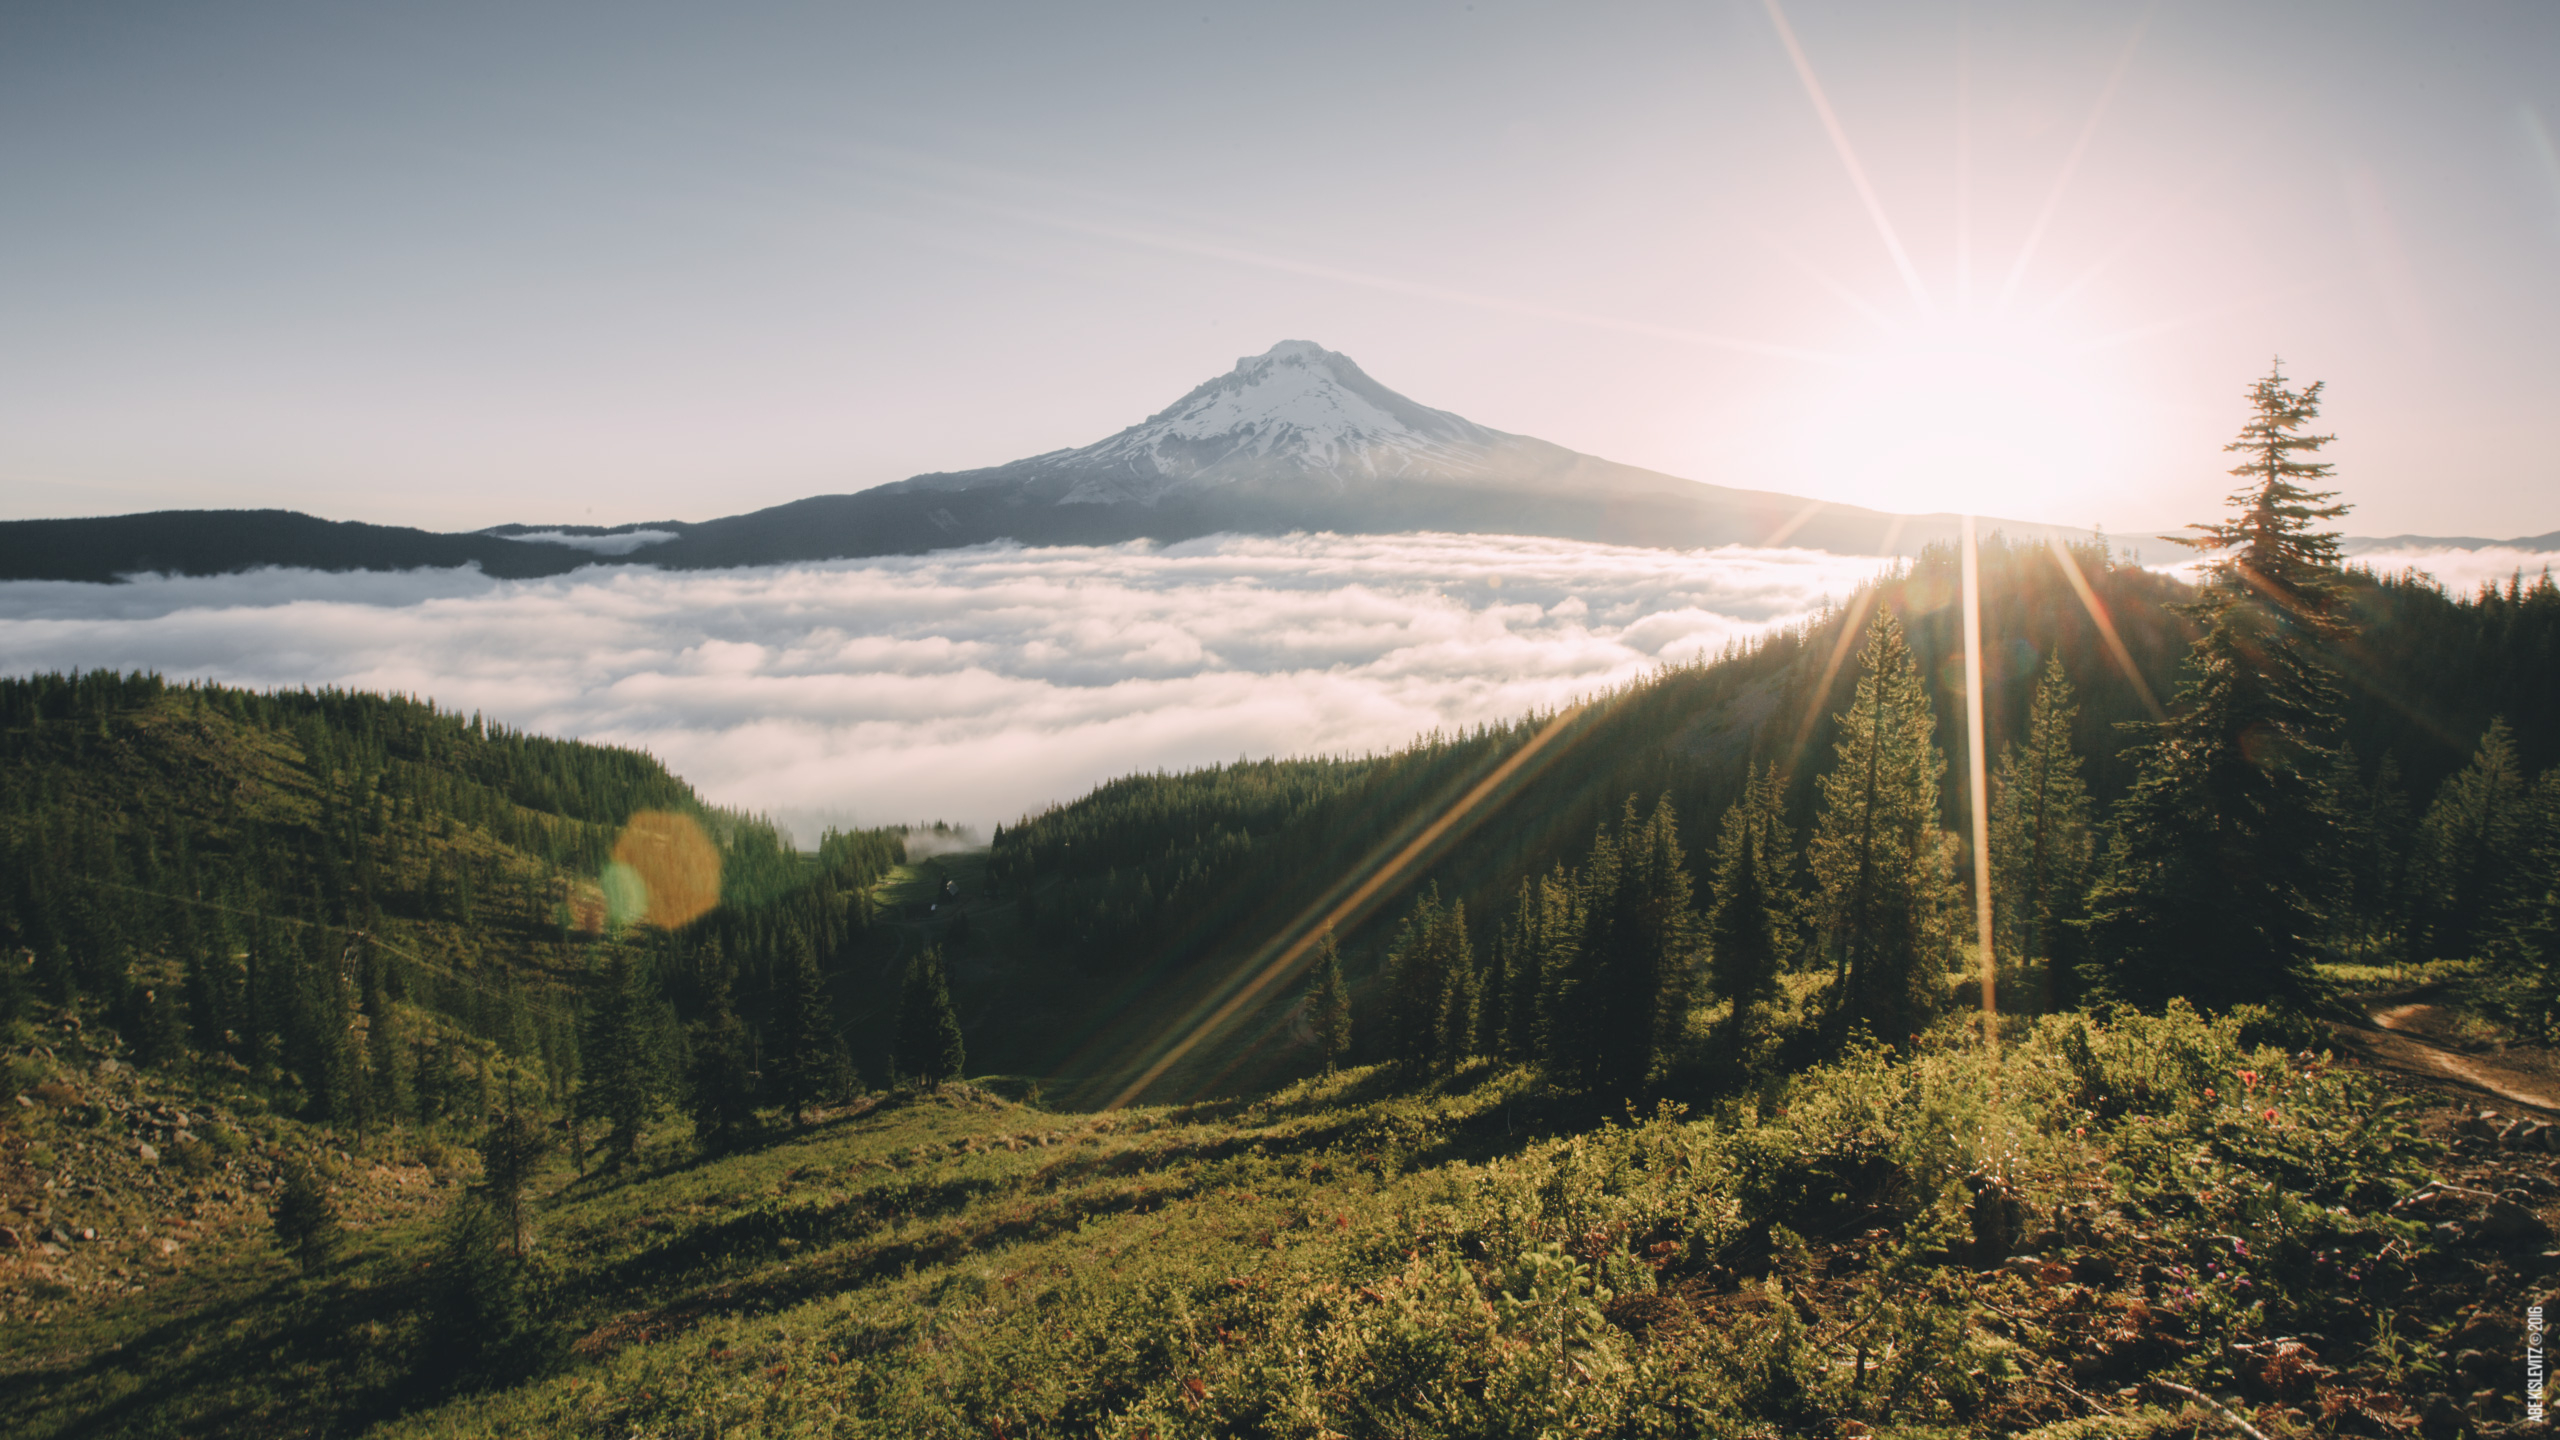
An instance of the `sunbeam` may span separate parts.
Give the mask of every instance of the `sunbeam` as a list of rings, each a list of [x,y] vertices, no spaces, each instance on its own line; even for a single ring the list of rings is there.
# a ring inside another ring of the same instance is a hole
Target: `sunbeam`
[[[2165,720],[2166,714],[2129,652],[2101,598],[2097,596],[2068,546],[2059,536],[2048,535],[2047,542],[2067,581],[2098,629],[2110,657],[2155,720]]]
[[[1924,314],[1935,312],[1934,302],[1886,213],[1842,125],[1832,107],[1778,0],[1764,0],[1768,13],[1841,161],[1916,305]]]
[[[1431,823],[1382,864],[1370,863],[1353,891],[1312,922],[1304,915],[1282,935],[1293,935],[1269,962],[1123,1088],[1105,1108],[1118,1109],[1131,1103],[1210,1034],[1292,972],[1319,938],[1341,925],[1402,876],[1415,859],[1429,849],[1542,752],[1588,708],[1578,704],[1558,714],[1491,773],[1433,819]]]
[[[2134,26],[2114,66],[2010,268],[1996,305],[2002,312],[2009,308],[2044,236],[2058,212],[2066,192],[2126,74],[2143,37],[2158,9],[2158,0],[2154,0]]]
[[[1989,842],[1978,537],[1975,517],[1966,515],[1962,524],[1961,576],[1968,769],[1967,779],[1972,847],[1973,893],[1977,933],[1981,1008],[1984,1043],[1996,1060],[1998,1049],[1992,881]]]

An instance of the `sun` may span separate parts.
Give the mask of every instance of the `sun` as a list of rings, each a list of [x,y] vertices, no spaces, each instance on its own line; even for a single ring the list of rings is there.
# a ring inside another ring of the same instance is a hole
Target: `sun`
[[[1827,498],[1898,512],[1951,512],[2077,524],[2068,510],[2118,464],[2128,415],[2122,380],[2103,359],[2046,326],[1983,316],[1923,319],[1842,360],[1796,425],[1807,476]]]

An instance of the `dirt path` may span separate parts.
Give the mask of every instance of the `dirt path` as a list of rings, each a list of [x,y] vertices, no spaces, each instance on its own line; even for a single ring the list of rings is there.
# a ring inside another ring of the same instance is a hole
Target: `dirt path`
[[[2405,1003],[2369,1012],[2377,1030],[2341,1030],[2341,1034],[2376,1063],[2416,1075],[2449,1080],[2518,1104],[2560,1114],[2560,1097],[2548,1080],[2478,1057],[2465,1055],[2439,1044],[2420,1033],[2436,1015],[2436,1007],[2421,1003]]]

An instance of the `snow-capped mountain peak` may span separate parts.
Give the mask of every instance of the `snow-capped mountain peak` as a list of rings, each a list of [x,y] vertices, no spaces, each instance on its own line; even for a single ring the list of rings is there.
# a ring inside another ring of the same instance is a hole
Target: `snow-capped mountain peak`
[[[1242,481],[1303,482],[1326,492],[1397,478],[1464,478],[1486,474],[1490,453],[1518,442],[1515,438],[1410,400],[1373,380],[1350,358],[1306,340],[1284,340],[1259,355],[1240,357],[1233,369],[1199,386],[1147,420],[1093,445],[964,475],[919,478],[936,489],[971,489],[1020,481],[1032,470],[1068,481],[1056,504],[1152,503],[1171,494],[1206,490]]]

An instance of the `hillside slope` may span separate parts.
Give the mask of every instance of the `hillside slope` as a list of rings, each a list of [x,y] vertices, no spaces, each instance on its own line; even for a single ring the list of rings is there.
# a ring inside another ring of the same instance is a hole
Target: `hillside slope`
[[[2555,1190],[2521,1154],[2429,1138],[2479,1127],[2468,1113],[2415,1108],[2350,1069],[2249,1044],[2240,1020],[2052,1020],[2013,1037],[1994,1085],[1984,1056],[1954,1034],[1908,1058],[1864,1051],[1707,1114],[1606,1118],[1558,1100],[1523,1074],[1476,1067],[1421,1090],[1357,1070],[1248,1103],[1059,1116],[966,1088],[858,1099],[769,1144],[711,1160],[663,1133],[624,1172],[581,1175],[557,1160],[534,1179],[531,1262],[519,1273],[486,1248],[473,1156],[429,1128],[357,1140],[270,1116],[241,1121],[225,1157],[138,1161],[136,1118],[219,1105],[165,1081],[143,1084],[74,1034],[12,1052],[8,1079],[25,1094],[2,1167],[16,1234],[66,1233],[0,1256],[0,1399],[17,1434],[647,1435],[818,1431],[872,1436],[1692,1434],[2195,1435],[2237,1411],[2271,1434],[2442,1435],[2516,1409],[2511,1345]],[[300,1274],[261,1231],[277,1158],[320,1163],[348,1227],[336,1257]]]

